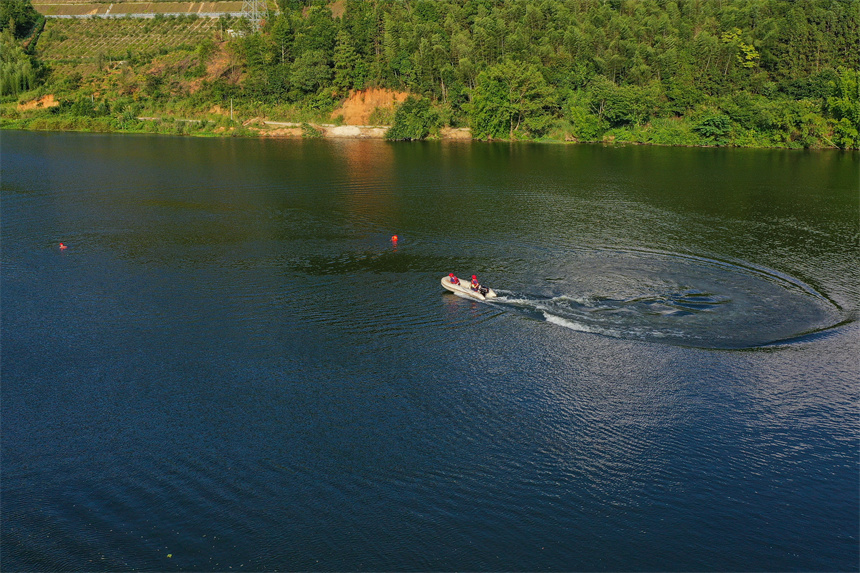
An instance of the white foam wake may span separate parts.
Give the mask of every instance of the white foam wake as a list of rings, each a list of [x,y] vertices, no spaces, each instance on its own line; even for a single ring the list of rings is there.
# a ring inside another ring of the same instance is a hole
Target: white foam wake
[[[561,326],[577,331],[584,332],[602,334],[608,334],[601,329],[594,328],[584,324],[549,313],[550,312],[543,311],[543,315],[547,322],[549,322]]]

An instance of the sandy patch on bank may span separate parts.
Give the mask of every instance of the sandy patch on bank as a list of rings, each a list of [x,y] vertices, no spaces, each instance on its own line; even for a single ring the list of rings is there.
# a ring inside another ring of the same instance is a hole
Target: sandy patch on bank
[[[339,137],[352,138],[361,136],[362,130],[355,126],[346,125],[342,126],[339,126],[327,129],[325,135],[332,137]]]
[[[35,109],[58,107],[60,104],[55,98],[53,94],[49,94],[33,100],[17,105],[17,111],[25,111]]]
[[[301,128],[276,128],[278,129],[264,130],[260,130],[259,134],[264,137],[273,137],[296,138],[300,138],[303,136]]]
[[[471,128],[457,128],[445,127],[440,130],[439,134],[441,139],[467,140],[471,140],[472,138]]]
[[[388,127],[359,126],[343,125],[345,126],[321,126],[325,137],[338,138],[361,138],[380,139],[385,137]]]

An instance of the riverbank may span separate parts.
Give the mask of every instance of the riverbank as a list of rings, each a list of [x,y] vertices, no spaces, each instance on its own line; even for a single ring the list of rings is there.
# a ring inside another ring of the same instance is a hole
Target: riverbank
[[[89,76],[87,83],[89,95],[81,97],[81,89],[45,94],[37,90],[17,101],[0,104],[0,129],[112,133],[143,133],[206,137],[313,138],[350,139],[384,139],[393,125],[398,108],[408,99],[410,93],[377,87],[351,91],[339,101],[327,100],[327,109],[316,110],[294,105],[250,103],[243,97],[229,98],[225,105],[204,100],[201,80],[182,77],[195,61],[164,58],[149,68],[164,77],[172,70],[184,96],[170,101],[146,101],[147,85],[131,75],[127,63],[119,62],[111,69]],[[471,128],[437,125],[429,130],[428,140],[464,140],[527,141],[547,143],[584,143],[652,145],[679,147],[732,147],[782,149],[838,149],[827,129],[761,133],[738,126],[722,126],[714,119],[711,131],[702,131],[701,123],[686,117],[672,117],[613,128],[586,138],[575,122],[558,120],[549,127],[543,137],[531,139],[518,132],[512,138],[475,136]],[[229,74],[230,59],[222,56],[209,58],[205,74],[210,78]],[[130,82],[123,89],[124,77]]]
[[[319,137],[341,139],[384,139],[391,126],[383,125],[344,125],[283,122],[255,119],[242,126],[255,132],[262,137],[288,138],[307,137]],[[438,130],[433,138],[440,139],[472,140],[471,128],[453,128],[447,127]]]
[[[152,134],[197,137],[233,137],[275,139],[383,139],[391,126],[360,126],[325,124],[306,122],[283,122],[264,120],[256,118],[243,124],[236,122],[217,120],[173,118],[168,116],[158,117],[142,117],[131,120],[106,117],[74,117],[58,115],[42,115],[36,117],[13,119],[0,117],[0,130],[43,131],[91,133]],[[763,145],[717,145],[700,142],[681,143],[661,141],[655,138],[643,139],[610,136],[593,141],[569,138],[530,140],[531,143],[557,144],[572,144],[583,143],[613,145],[650,145],[664,147],[738,147],[758,149],[839,149],[835,146],[819,145],[815,146]],[[471,129],[444,127],[433,132],[425,139],[432,140],[469,141],[487,141],[473,138]]]
[[[390,125],[340,125],[310,122],[287,122],[273,121],[256,118],[243,123],[221,119],[189,119],[166,116],[156,117],[152,116],[129,119],[106,117],[79,117],[43,114],[35,117],[12,119],[0,117],[0,130],[45,131],[97,133],[152,134],[197,137],[237,137],[271,139],[384,139]],[[598,140],[579,140],[570,137],[548,138],[537,140],[504,140],[498,139],[489,141],[512,141],[551,144],[571,144],[584,143],[610,145],[639,145],[669,147],[695,147],[708,148],[719,147],[761,149],[840,149],[834,145],[800,145],[790,142],[759,144],[752,140],[743,143],[717,144],[700,141],[679,142],[662,138],[659,131],[649,133],[647,126],[639,132],[608,135]],[[431,140],[470,141],[488,141],[474,138],[471,129],[466,127],[457,128],[443,127],[432,132],[426,139]]]
[[[0,130],[55,131],[108,133],[144,133],[210,137],[245,137],[280,138],[384,139],[391,125],[339,125],[326,123],[273,121],[257,117],[241,123],[227,119],[193,119],[164,116],[144,116],[131,118],[54,115],[49,112],[49,108],[32,108],[37,109],[47,109],[48,113],[35,114],[27,117],[12,118],[0,117]],[[470,128],[457,128],[445,127],[435,131],[428,139],[471,141],[472,137]]]
[[[89,97],[80,97],[80,90],[44,94],[38,90],[13,102],[0,103],[0,129],[110,133],[142,133],[205,137],[384,139],[393,125],[398,107],[409,97],[409,93],[380,88],[355,89],[337,103],[331,102],[328,110],[313,110],[297,106],[251,104],[243,98],[229,99],[226,105],[204,100],[197,91],[170,102],[151,102],[141,97],[146,91],[137,89],[128,96],[109,97],[120,90],[125,64],[119,63],[113,73],[108,72],[109,83],[100,84],[91,78]],[[838,147],[824,129],[818,131],[774,132],[764,134],[734,126],[718,138],[713,132],[703,133],[700,125],[689,118],[656,118],[646,123],[613,128],[589,138],[579,136],[575,123],[556,121],[540,139],[528,139],[517,133],[512,139],[476,137],[471,128],[437,125],[429,131],[428,139],[469,141],[473,140],[524,141],[547,143],[598,143],[612,145],[651,145],[677,147],[735,147],[773,149],[834,149]],[[213,60],[209,62],[210,73],[226,73],[230,61]],[[184,90],[196,90],[194,80],[183,80]]]
[[[288,107],[248,108],[238,102],[235,110],[232,101],[226,107],[216,104],[185,106],[172,112],[153,106],[146,110],[139,101],[123,106],[118,101],[99,100],[94,93],[87,99],[72,101],[72,95],[50,93],[12,103],[0,104],[0,128],[45,131],[156,133],[181,135],[286,138],[384,139],[391,126],[397,107],[407,99],[409,93],[380,88],[368,88],[361,90],[353,90],[328,113],[313,113]],[[430,138],[439,139],[472,140],[471,128],[442,126],[433,129]]]

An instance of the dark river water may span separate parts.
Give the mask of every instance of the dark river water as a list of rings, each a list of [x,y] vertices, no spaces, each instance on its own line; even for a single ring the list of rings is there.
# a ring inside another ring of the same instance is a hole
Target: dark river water
[[[235,571],[290,570],[323,571],[634,571],[856,571],[860,562],[860,385],[858,380],[860,283],[860,154],[797,151],[309,140],[274,141],[4,132],[2,137],[2,478],[0,560],[4,571]],[[439,285],[447,273],[478,277],[500,295],[488,303],[454,296]]]

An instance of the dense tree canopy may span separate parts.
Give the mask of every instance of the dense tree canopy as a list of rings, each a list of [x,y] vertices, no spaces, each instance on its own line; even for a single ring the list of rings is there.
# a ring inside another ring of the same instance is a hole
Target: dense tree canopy
[[[21,38],[28,34],[39,19],[39,15],[35,10],[29,0],[0,0],[0,32],[10,30],[15,37]]]
[[[408,91],[433,100],[455,124],[470,124],[479,138],[538,138],[556,129],[575,139],[596,139],[614,129],[639,130],[659,119],[686,118],[695,132],[714,142],[727,141],[728,134],[752,131],[770,137],[774,144],[803,137],[804,117],[812,113],[834,121],[839,141],[857,143],[856,90],[860,4],[855,0],[777,0],[669,1],[647,0],[346,0],[342,13],[335,18],[328,2],[281,1],[281,13],[271,16],[262,34],[271,40],[259,46],[271,54],[246,60],[247,67],[290,67],[286,82],[249,82],[253,97],[299,101],[313,93],[341,97],[347,90],[373,85]]]

